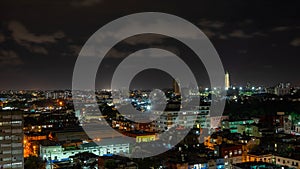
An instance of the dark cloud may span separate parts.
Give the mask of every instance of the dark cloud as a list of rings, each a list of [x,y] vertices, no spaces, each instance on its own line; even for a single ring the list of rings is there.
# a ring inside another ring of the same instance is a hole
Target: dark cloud
[[[158,43],[162,43],[164,42],[164,38],[163,37],[159,38],[156,36],[154,36],[148,35],[147,38],[141,38],[137,36],[134,36],[123,41],[126,43],[131,45],[142,44],[149,44]]]
[[[19,56],[14,51],[8,50],[10,51],[1,50],[0,53],[0,67],[3,68],[1,67],[12,66],[18,66],[23,64],[23,62]]]
[[[232,31],[229,35],[230,37],[237,38],[250,38],[254,37],[250,34],[245,33],[243,30],[236,30]]]
[[[221,36],[220,34],[218,38],[224,40],[228,38],[226,35],[221,34]]]
[[[71,55],[78,56],[79,53],[82,47],[83,46],[75,45],[70,45],[69,47],[70,53]]]
[[[72,5],[70,6],[79,7],[87,7],[95,5],[102,2],[102,0],[72,0],[70,4]]]
[[[217,36],[217,33],[209,29],[202,29],[202,30],[205,34],[206,36],[210,38],[215,38],[213,37]]]
[[[4,35],[0,33],[0,43],[4,42],[5,40],[5,36]]]
[[[28,31],[26,27],[24,25],[17,21],[12,21],[8,24],[8,28],[11,32],[12,30],[12,36],[15,41],[20,44],[22,44],[27,42],[38,43],[36,44],[43,43],[53,43],[57,42],[57,40],[62,38],[66,35],[61,31],[59,31],[52,34],[41,35],[37,35]]]
[[[286,31],[290,29],[290,27],[286,26],[279,26],[274,28],[271,30],[275,32]]]
[[[211,28],[218,29],[223,28],[225,23],[220,21],[214,21],[206,19],[201,19],[198,24],[198,26],[199,24],[201,29],[201,26]]]
[[[32,51],[31,52],[39,54],[47,55],[48,54],[48,50],[44,47],[38,46],[32,46],[28,48]]]
[[[249,51],[245,50],[238,50],[238,53],[241,54],[245,54]]]
[[[300,37],[298,38],[296,38],[290,42],[290,46],[291,45],[295,47],[300,47]]]
[[[268,36],[268,34],[258,31],[253,33],[252,34],[252,35],[257,36],[264,36],[262,37]]]
[[[46,34],[38,35],[30,32],[24,25],[17,21],[10,21],[8,25],[8,31],[9,29],[12,33],[11,35],[13,40],[18,44],[28,49],[30,52],[39,54],[48,55],[48,51],[45,47],[41,46],[44,45],[48,43],[52,44],[65,37],[65,35],[62,31],[58,31],[54,33],[50,34]]]
[[[217,20],[203,19],[202,18],[198,24],[200,29],[210,38],[219,39],[224,40],[232,38],[237,38],[244,39],[253,38],[256,36],[269,36],[265,33],[259,30],[254,30],[256,29],[249,30],[249,26],[252,27],[255,25],[254,21],[250,19],[243,20],[241,21],[237,21],[232,24],[228,24],[228,23]],[[236,27],[236,28],[232,30],[233,25],[237,26]]]

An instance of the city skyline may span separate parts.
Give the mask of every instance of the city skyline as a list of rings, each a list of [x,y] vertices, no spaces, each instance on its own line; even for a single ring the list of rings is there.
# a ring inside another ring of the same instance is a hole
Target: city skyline
[[[247,168],[300,169],[300,56],[300,1],[222,0],[194,0],[190,1],[174,0],[121,0],[61,0],[57,1],[45,0],[1,0],[0,6],[0,168],[41,169],[63,168],[84,169],[150,169],[243,169]]]

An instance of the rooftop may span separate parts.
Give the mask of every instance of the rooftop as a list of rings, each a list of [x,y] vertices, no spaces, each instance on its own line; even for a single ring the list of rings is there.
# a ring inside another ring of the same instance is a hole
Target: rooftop
[[[108,138],[100,139],[100,141],[91,142],[89,143],[85,143],[80,145],[82,148],[87,147],[105,146],[109,145],[124,144],[132,143],[135,140],[131,140],[124,138],[126,137],[117,137],[113,138]]]

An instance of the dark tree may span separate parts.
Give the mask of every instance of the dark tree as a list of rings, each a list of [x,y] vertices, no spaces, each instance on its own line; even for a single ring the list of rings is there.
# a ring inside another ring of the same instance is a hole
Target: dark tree
[[[33,156],[31,156],[25,159],[25,161],[24,168],[27,169],[44,169],[45,167],[45,160],[44,162],[41,158]]]

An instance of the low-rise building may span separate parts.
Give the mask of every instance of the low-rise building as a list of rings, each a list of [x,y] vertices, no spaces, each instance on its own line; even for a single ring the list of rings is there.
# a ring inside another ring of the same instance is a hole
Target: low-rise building
[[[224,168],[230,168],[231,166],[231,164],[241,163],[243,160],[242,154],[243,152],[242,145],[230,144],[223,144],[215,146],[215,155],[220,157],[223,158],[224,158]]]
[[[244,120],[223,120],[222,123],[222,129],[229,129],[231,133],[237,133],[238,131],[237,127],[238,125],[253,124],[255,121],[252,119],[246,119]]]
[[[261,137],[262,135],[259,130],[259,127],[257,125],[251,124],[253,125],[246,124],[244,125],[238,125],[237,128],[237,133],[244,134],[249,135],[247,136]]]
[[[258,169],[262,168],[261,169],[265,168],[272,169],[294,169],[286,166],[285,166],[274,164],[262,162],[245,162],[247,163],[243,163],[233,164],[232,169],[248,169],[248,168],[252,169],[256,168]]]
[[[278,156],[274,156],[274,160],[277,165],[281,165],[291,167],[289,168],[300,169],[300,161],[299,159],[295,159],[291,158]]]
[[[87,152],[92,153],[99,156],[103,156],[109,154],[126,154],[130,153],[130,144],[129,142],[125,143],[122,139],[123,138],[106,138],[96,142],[91,142],[82,144],[78,147],[64,147],[61,145],[54,143],[56,142],[51,142],[51,144],[41,144],[40,147],[40,157],[45,160],[54,162],[57,161],[64,161],[69,160],[69,157],[75,155],[79,153]]]
[[[125,142],[123,138],[119,137],[121,138],[111,138],[101,139],[100,141],[96,142],[92,142],[83,144],[79,146],[82,151],[84,151],[96,154],[97,155],[102,156],[108,154],[126,154],[130,153],[130,144],[129,142]]]

